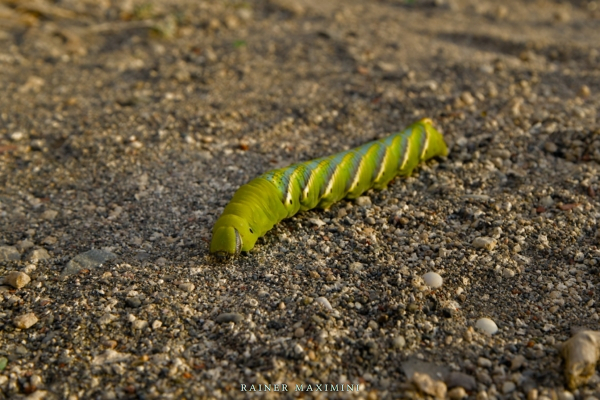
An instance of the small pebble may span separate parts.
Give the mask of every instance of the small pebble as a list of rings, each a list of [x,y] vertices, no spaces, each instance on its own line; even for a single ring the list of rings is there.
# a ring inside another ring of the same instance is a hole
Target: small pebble
[[[437,288],[441,287],[443,283],[443,278],[437,273],[433,272],[429,272],[423,275],[423,279],[426,285],[433,288]]]
[[[475,100],[474,98],[470,92],[463,92],[460,97],[460,98],[464,104],[469,105],[470,105],[474,104]]]
[[[510,381],[505,381],[502,386],[502,393],[506,395],[512,392],[516,389],[516,386],[514,382]]]
[[[477,320],[475,327],[486,333],[491,335],[495,334],[498,330],[498,328],[495,322],[488,318],[481,318]]]
[[[532,388],[532,389],[528,391],[527,396],[527,400],[537,400],[538,398],[538,389],[534,388]]]
[[[354,262],[350,264],[349,269],[352,272],[358,272],[362,271],[364,267],[362,263],[358,262]]]
[[[32,393],[26,397],[26,400],[42,400],[47,397],[48,392],[44,390],[36,390],[36,391]]]
[[[511,362],[511,366],[510,369],[512,370],[516,370],[522,367],[526,360],[526,358],[522,355],[519,354],[514,357]]]
[[[33,249],[32,251],[27,258],[28,261],[32,262],[36,262],[42,260],[48,259],[51,257],[50,256],[47,250],[43,248]]]
[[[10,134],[10,139],[14,141],[19,141],[25,138],[25,134],[21,131],[17,131]]]
[[[31,278],[26,274],[22,272],[11,272],[10,274],[5,277],[5,283],[7,283],[13,287],[17,289],[23,288],[24,287],[30,282]]]
[[[43,212],[41,216],[42,219],[50,221],[54,219],[58,216],[58,211],[54,210],[47,210]]]
[[[544,147],[545,151],[549,153],[553,153],[557,152],[558,148],[556,144],[550,141],[546,141],[548,142],[545,142]]]
[[[133,329],[137,330],[141,330],[145,329],[148,325],[148,322],[144,320],[134,320],[132,324]]]
[[[358,206],[368,206],[372,204],[371,199],[370,197],[366,196],[359,196],[355,201]]]
[[[107,339],[102,341],[102,346],[106,347],[108,349],[112,349],[116,348],[119,343],[115,340],[109,339]]]
[[[492,364],[492,362],[488,359],[483,357],[479,357],[477,361],[477,363],[480,367],[487,368],[491,368]]]
[[[318,227],[320,227],[326,225],[326,223],[320,219],[316,218],[310,218],[309,221],[312,224]]]
[[[504,268],[502,274],[504,278],[511,278],[515,276],[515,271],[511,269],[507,268]]]
[[[24,240],[17,242],[17,246],[16,244],[17,249],[21,252],[24,252],[34,247],[35,245],[32,241],[28,240]]]
[[[46,236],[42,241],[42,243],[50,245],[53,245],[57,243],[58,241],[58,239],[56,237],[52,236]]]
[[[541,197],[539,204],[544,207],[547,208],[551,208],[554,203],[554,201],[552,197],[550,196],[546,196],[542,198]]]
[[[392,342],[394,348],[399,349],[403,349],[406,345],[406,341],[404,337],[405,336],[398,336],[394,338]]]
[[[321,305],[328,310],[333,310],[333,308],[328,300],[324,297],[319,297],[315,299],[316,302]]]
[[[195,289],[195,285],[192,283],[183,283],[179,285],[179,287],[180,289],[185,292],[191,292]]]
[[[154,262],[159,266],[164,266],[168,263],[167,262],[166,258],[162,257],[160,257]]]
[[[582,85],[579,90],[578,95],[581,97],[588,97],[591,95],[591,91],[589,87],[586,85]]]
[[[446,382],[447,386],[452,388],[455,387],[462,387],[469,391],[474,391],[477,387],[477,383],[476,379],[472,376],[462,372],[452,371],[446,378]]]
[[[304,336],[304,332],[305,332],[303,328],[301,327],[297,327],[294,332],[294,336],[297,338],[300,338]]]
[[[155,330],[160,328],[161,326],[162,328],[162,321],[158,320],[154,320],[156,321],[153,321],[152,325],[152,329]]]
[[[476,248],[483,248],[492,251],[496,245],[497,241],[494,239],[490,237],[479,237],[474,239],[472,245]]]
[[[68,262],[64,270],[62,271],[61,276],[64,277],[78,273],[81,269],[91,269],[96,268],[108,261],[116,258],[116,255],[109,251],[97,249],[93,249],[77,255],[72,260]]]
[[[251,307],[257,307],[259,303],[258,300],[251,298],[244,303],[247,305]]]
[[[412,380],[415,385],[422,393],[427,394],[439,399],[443,399],[446,397],[447,389],[446,385],[444,382],[432,379],[429,375],[425,373],[415,372],[412,378]]]
[[[27,329],[29,328],[38,322],[38,319],[34,313],[26,313],[28,314],[23,314],[18,316],[14,319],[14,323],[17,328],[22,329]]]
[[[43,381],[40,375],[34,374],[30,377],[30,383],[32,386],[39,387],[43,382]]]
[[[128,297],[126,300],[126,305],[132,308],[137,308],[141,306],[141,299],[137,297]]]
[[[35,264],[27,264],[26,267],[25,265],[21,271],[22,272],[25,274],[30,275],[36,271],[37,267]]]
[[[98,318],[97,323],[100,325],[104,325],[108,324],[117,319],[118,319],[118,316],[108,313],[107,313]]]
[[[459,387],[455,387],[448,392],[448,397],[452,400],[460,400],[468,396],[468,395],[464,388],[457,386]]]
[[[11,246],[0,246],[0,261],[13,261],[20,260],[21,256],[19,252],[15,247]]]
[[[574,394],[569,391],[565,390],[562,390],[558,391],[558,399],[561,400],[574,400]]]
[[[223,313],[218,316],[215,320],[215,322],[220,324],[225,323],[231,322],[238,323],[242,321],[243,320],[243,316],[241,314],[237,313]]]

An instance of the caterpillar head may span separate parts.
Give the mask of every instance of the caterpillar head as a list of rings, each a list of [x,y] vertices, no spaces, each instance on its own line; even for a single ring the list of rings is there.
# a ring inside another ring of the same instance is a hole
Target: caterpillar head
[[[210,248],[210,252],[220,259],[225,259],[237,255],[242,251],[249,251],[254,245],[258,237],[249,224],[247,220],[236,215],[231,214],[223,216],[218,220],[213,229],[213,233]]]
[[[223,226],[215,229],[213,232],[213,237],[211,243],[210,252],[220,259],[225,259],[233,255],[238,255],[241,251],[243,242],[239,232],[234,226]]]

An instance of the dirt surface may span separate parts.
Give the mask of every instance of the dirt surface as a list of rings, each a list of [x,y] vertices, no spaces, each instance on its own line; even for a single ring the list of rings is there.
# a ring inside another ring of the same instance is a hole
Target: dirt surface
[[[600,376],[567,388],[558,346],[580,327],[599,330],[600,214],[600,3],[596,1],[359,1],[353,0],[187,1],[0,0],[0,284],[0,398],[64,399],[168,398],[244,398],[271,383],[281,391],[257,394],[272,398],[372,398],[431,397],[546,400],[600,397]],[[211,227],[239,185],[270,169],[344,150],[396,131],[423,117],[430,117],[448,140],[450,156],[423,165],[413,176],[356,200],[301,214],[276,226],[251,253],[221,265],[208,256]],[[483,316],[494,321],[499,331],[490,336],[475,326]],[[424,285],[423,274],[436,271],[444,280],[436,290]]]

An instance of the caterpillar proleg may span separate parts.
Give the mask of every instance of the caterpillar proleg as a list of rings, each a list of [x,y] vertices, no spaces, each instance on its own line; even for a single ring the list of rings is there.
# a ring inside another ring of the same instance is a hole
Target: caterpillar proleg
[[[447,156],[448,150],[442,135],[433,126],[431,120],[426,118],[411,125],[405,130],[379,140],[373,141],[356,148],[333,155],[291,165],[284,168],[269,171],[245,184],[237,190],[213,228],[210,251],[221,259],[253,248],[257,239],[262,236],[281,220],[292,216],[299,212],[315,208],[327,209],[334,203],[344,198],[355,199],[370,188],[383,189],[395,176],[408,176],[419,163],[437,156]]]

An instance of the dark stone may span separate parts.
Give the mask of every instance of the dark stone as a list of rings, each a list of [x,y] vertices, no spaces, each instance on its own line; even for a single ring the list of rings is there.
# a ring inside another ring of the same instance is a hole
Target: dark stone
[[[477,389],[477,384],[476,380],[473,376],[460,372],[451,372],[446,376],[445,382],[449,389],[460,386],[461,387],[468,391],[473,391]]]
[[[133,308],[137,308],[141,306],[142,302],[139,298],[135,297],[131,297],[126,299],[126,305],[129,307]]]

